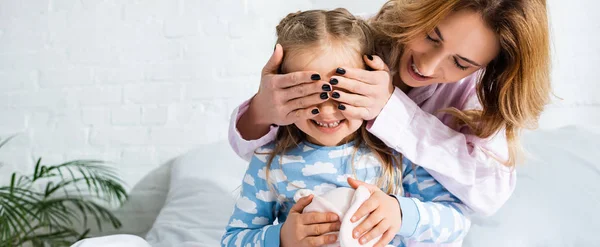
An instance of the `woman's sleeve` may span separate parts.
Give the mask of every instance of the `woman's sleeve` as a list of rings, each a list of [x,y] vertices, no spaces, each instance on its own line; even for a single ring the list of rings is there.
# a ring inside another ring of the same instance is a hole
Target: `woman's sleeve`
[[[258,148],[267,144],[275,139],[278,129],[278,127],[271,126],[269,132],[261,138],[254,140],[246,140],[242,137],[237,128],[237,123],[242,115],[248,110],[250,99],[241,104],[238,108],[234,109],[231,117],[228,136],[229,142],[234,151],[242,158],[247,161],[250,161],[253,155],[254,151]]]
[[[448,127],[435,116],[424,111],[403,92],[396,88],[392,96],[377,118],[368,124],[368,130],[392,148],[401,153],[407,158],[425,169],[448,190],[476,213],[487,216],[493,214],[508,200],[514,189],[516,181],[516,175],[514,170],[503,165],[501,160],[508,160],[508,150],[506,138],[503,130],[494,136],[485,139],[469,134],[467,128],[460,132]],[[476,94],[471,94],[465,104],[463,109],[475,109],[479,105]]]

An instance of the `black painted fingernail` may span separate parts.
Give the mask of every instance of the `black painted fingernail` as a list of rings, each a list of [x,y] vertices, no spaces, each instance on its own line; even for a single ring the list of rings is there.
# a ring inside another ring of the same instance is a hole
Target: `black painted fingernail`
[[[331,91],[332,90],[330,85],[326,84],[325,83],[322,87],[322,91],[323,90],[327,92]]]
[[[311,80],[320,80],[321,78],[319,74],[315,74],[311,75]]]
[[[332,97],[337,99],[338,97],[339,99],[340,95],[338,92],[333,92],[332,95]]]
[[[346,73],[345,69],[341,68],[337,68],[336,71],[337,74],[344,75]]]
[[[318,109],[314,109],[310,112],[314,115],[315,115],[319,113],[319,110]]]
[[[338,84],[338,80],[335,78],[331,78],[330,80],[330,84],[333,85],[334,85]]]
[[[328,94],[324,92],[320,94],[320,98],[323,99],[328,99]]]
[[[366,55],[369,60],[373,61],[373,56],[368,54]]]
[[[345,110],[346,108],[344,105],[340,104],[339,106],[338,104],[338,109],[341,110]]]

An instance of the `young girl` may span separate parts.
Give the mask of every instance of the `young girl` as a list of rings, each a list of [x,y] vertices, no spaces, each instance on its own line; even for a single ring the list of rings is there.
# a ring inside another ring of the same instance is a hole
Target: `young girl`
[[[243,181],[241,194],[222,240],[222,246],[282,246],[286,247],[307,246],[320,246],[336,242],[336,235],[325,234],[339,230],[339,223],[322,223],[336,220],[334,215],[322,220],[323,215],[315,213],[302,214],[303,208],[310,203],[311,197],[304,198],[294,204],[293,197],[298,189],[305,188],[320,194],[337,187],[356,187],[360,183],[353,178],[370,183],[371,199],[376,198],[379,203],[368,219],[378,218],[378,220],[365,223],[373,227],[372,231],[357,236],[363,244],[379,236],[383,236],[375,246],[383,246],[390,242],[395,246],[404,246],[409,242],[436,243],[460,243],[471,223],[465,215],[466,209],[459,200],[447,191],[422,168],[415,166],[366,130],[366,120],[347,118],[342,114],[343,107],[329,99],[317,106],[315,117],[298,121],[291,125],[280,127],[274,142],[257,149],[250,163]],[[343,8],[330,11],[314,10],[287,15],[277,27],[278,44],[287,52],[280,69],[282,73],[301,71],[314,71],[315,76],[329,77],[340,72],[338,67],[366,69],[361,54],[371,54],[374,46],[372,30],[364,21],[357,19]],[[329,93],[321,93],[320,97],[327,99]],[[332,87],[323,87],[324,91],[331,91]]]

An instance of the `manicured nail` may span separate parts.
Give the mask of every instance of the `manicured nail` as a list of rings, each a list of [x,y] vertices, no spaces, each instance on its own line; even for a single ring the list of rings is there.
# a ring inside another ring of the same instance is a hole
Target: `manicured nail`
[[[331,78],[330,80],[330,84],[333,85],[334,85],[338,84],[338,80],[335,78]]]
[[[336,235],[333,235],[329,236],[330,243],[331,242],[335,242],[337,240],[337,236]]]
[[[310,112],[314,115],[315,115],[319,113],[319,110],[318,109],[314,109]]]
[[[366,55],[369,60],[373,61],[373,56],[368,54]]]
[[[337,68],[336,71],[337,74],[344,75],[346,73],[345,69],[341,68]]]
[[[320,94],[320,98],[324,100],[327,99],[328,99],[328,94],[324,92]]]
[[[361,238],[360,242],[362,243],[360,244],[364,244],[368,241],[367,240],[366,238]]]
[[[336,98],[340,98],[340,94],[337,92],[333,92],[332,95],[332,97],[338,99]]]
[[[353,221],[354,223],[357,219],[356,218],[358,217],[354,216],[351,218],[352,223]],[[338,107],[339,108],[342,106],[344,106],[340,104]],[[356,233],[358,233],[357,231]],[[345,107],[344,108],[345,110]]]
[[[360,235],[361,234],[357,231],[355,231],[353,235],[354,235],[355,238],[358,238]]]
[[[330,85],[326,84],[325,83],[322,87],[323,90],[327,92],[331,91],[332,90]]]
[[[333,215],[331,218],[331,221],[337,221],[338,220],[338,216],[337,215]]]
[[[319,74],[312,74],[311,76],[311,80],[320,80],[321,78]]]
[[[338,104],[338,109],[341,110],[345,110],[346,108],[344,105],[340,104],[339,106]],[[352,222],[356,221],[356,219],[354,216],[351,220]]]

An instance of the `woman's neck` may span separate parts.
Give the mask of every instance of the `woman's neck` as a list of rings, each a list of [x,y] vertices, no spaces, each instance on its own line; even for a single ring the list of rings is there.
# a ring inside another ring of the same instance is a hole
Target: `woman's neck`
[[[401,90],[406,94],[408,94],[412,88],[403,82],[402,81],[399,75],[399,73],[395,73],[395,74],[392,79],[394,81],[392,82],[394,86],[399,88]]]

